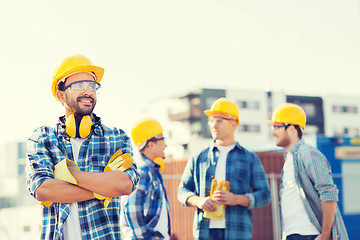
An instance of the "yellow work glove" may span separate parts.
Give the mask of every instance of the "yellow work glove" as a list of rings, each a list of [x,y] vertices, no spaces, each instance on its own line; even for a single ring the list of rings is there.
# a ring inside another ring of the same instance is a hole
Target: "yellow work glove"
[[[73,169],[80,170],[76,163],[66,158],[65,159],[61,161],[55,165],[54,174],[54,178],[60,180],[68,182],[72,184],[77,185],[77,181],[76,180],[70,172],[69,168],[70,169]],[[46,201],[40,201],[40,205],[42,205],[46,207],[50,207],[53,203],[54,202]]]
[[[121,150],[118,150],[109,160],[104,170],[104,172],[111,171],[125,171],[129,168],[130,168],[133,162],[133,160],[130,153],[125,153],[123,154]],[[108,205],[112,199],[101,195],[96,193],[93,193],[95,197],[96,198],[103,201],[104,206],[106,209]]]
[[[46,207],[50,207],[53,203],[54,202],[48,201],[40,201],[40,205],[42,205]]]
[[[221,220],[224,218],[225,214],[225,209],[226,205],[222,204],[220,205],[216,204],[216,211],[212,212],[211,212],[204,210],[204,217],[207,218],[215,220]],[[230,189],[230,185],[229,181],[224,182],[224,180],[220,180],[218,184],[214,178],[212,181],[210,193],[210,197],[212,197],[214,192],[215,191],[220,190],[229,191]]]
[[[70,172],[70,168],[72,170],[80,170],[76,163],[66,158],[65,159],[61,161],[57,164],[55,166],[54,175],[55,179],[61,180],[64,181],[77,185],[77,181]]]
[[[133,161],[132,157],[130,153],[122,153],[121,149],[120,151],[119,149],[109,160],[107,165],[104,170],[104,172],[111,171],[124,171],[131,167]]]

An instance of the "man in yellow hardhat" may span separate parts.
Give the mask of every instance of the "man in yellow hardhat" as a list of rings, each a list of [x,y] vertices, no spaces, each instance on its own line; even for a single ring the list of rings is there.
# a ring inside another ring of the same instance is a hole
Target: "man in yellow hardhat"
[[[211,109],[203,111],[207,116],[213,140],[210,146],[200,152],[193,155],[189,160],[186,166],[181,179],[178,190],[178,199],[183,205],[188,206],[196,207],[193,232],[195,239],[212,239],[216,240],[227,239],[252,239],[252,223],[251,210],[255,207],[264,206],[270,202],[270,191],[268,182],[262,165],[257,155],[243,148],[235,139],[234,134],[239,124],[239,113],[237,105],[233,102],[225,98],[219,98],[212,104]]]
[[[43,126],[35,130],[29,139],[27,151],[28,162],[26,167],[28,188],[31,195],[42,204],[42,218],[41,239],[69,239],[73,240],[82,239],[120,239],[121,235],[120,226],[120,196],[130,194],[138,180],[139,175],[135,167],[132,163],[132,149],[130,139],[122,129],[110,128],[102,124],[100,118],[93,113],[97,98],[97,92],[100,88],[100,83],[105,69],[94,65],[85,57],[81,55],[74,55],[64,59],[55,72],[51,88],[53,96],[62,103],[65,109],[65,115],[59,118],[59,123],[54,127]]]
[[[291,240],[304,239],[328,240],[331,239],[344,240],[348,238],[345,226],[336,202],[338,201],[338,190],[336,186],[333,182],[330,166],[325,156],[315,148],[305,143],[302,137],[306,122],[306,116],[304,111],[300,106],[290,103],[285,103],[278,106],[274,111],[272,117],[268,122],[272,124],[272,134],[275,139],[277,146],[283,147],[286,152],[286,159],[283,168],[282,182],[280,192],[281,218],[283,239]]]
[[[121,226],[123,239],[170,239],[170,226],[169,205],[162,177],[160,173],[164,168],[164,161],[165,155],[164,150],[167,146],[163,134],[163,129],[159,122],[152,118],[143,118],[135,123],[131,133],[133,142],[138,149],[141,156],[135,160],[139,171],[141,175],[138,185],[134,192],[127,196],[121,197],[122,205]]]

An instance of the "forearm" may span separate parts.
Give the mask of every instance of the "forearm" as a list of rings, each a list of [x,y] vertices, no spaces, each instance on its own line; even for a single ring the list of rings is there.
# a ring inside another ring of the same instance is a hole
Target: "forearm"
[[[235,201],[236,204],[234,205],[240,205],[244,207],[248,207],[250,204],[250,199],[245,195],[239,194],[234,195],[236,196]]]
[[[191,196],[186,200],[186,205],[189,206],[194,207],[198,207],[199,203],[201,200],[201,198],[199,196],[195,195]]]
[[[41,184],[35,191],[35,196],[38,201],[48,201],[62,203],[70,203],[79,202],[87,200],[93,199],[94,197],[92,192],[67,182],[62,181],[54,179],[48,179]]]
[[[127,195],[131,193],[133,188],[133,184],[129,177],[125,172],[119,171],[112,171],[97,173],[78,171],[72,171],[72,175],[74,176],[77,181],[78,185],[79,186],[92,192],[94,192],[110,198],[117,197],[124,195]]]
[[[332,227],[334,221],[336,209],[336,202],[331,202],[321,201],[322,215],[323,215],[322,222],[322,235],[327,234],[330,236]]]

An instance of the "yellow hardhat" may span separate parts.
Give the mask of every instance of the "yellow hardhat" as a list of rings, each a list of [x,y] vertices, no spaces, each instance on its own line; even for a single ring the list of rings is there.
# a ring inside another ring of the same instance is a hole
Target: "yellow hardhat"
[[[238,122],[239,122],[239,111],[237,105],[233,102],[222,97],[222,98],[217,99],[212,105],[210,109],[204,111],[205,115],[209,117],[213,116],[215,112],[216,113],[224,113],[232,116],[235,117]]]
[[[134,143],[137,147],[142,143],[151,138],[162,133],[163,132],[163,128],[162,127],[158,121],[152,118],[142,118],[134,124],[131,134],[132,135],[132,139]]]
[[[102,78],[104,73],[104,69],[100,67],[96,66],[93,65],[90,60],[85,57],[81,55],[74,55],[64,59],[60,65],[55,70],[52,82],[52,93],[56,99],[57,86],[60,80],[64,77],[71,73],[82,71],[91,72],[95,74],[96,78],[96,82],[100,82]]]
[[[304,129],[305,129],[306,121],[306,115],[303,109],[299,106],[295,104],[289,103],[285,103],[280,105],[274,110],[274,111],[272,115],[272,120],[268,120],[267,122],[272,123],[282,123],[293,124],[298,125]]]

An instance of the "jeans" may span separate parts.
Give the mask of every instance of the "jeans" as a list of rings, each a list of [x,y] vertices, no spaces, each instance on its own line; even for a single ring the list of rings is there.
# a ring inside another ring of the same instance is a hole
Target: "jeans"
[[[225,234],[225,229],[210,229],[210,235],[209,240],[225,240],[225,236],[224,232]]]
[[[287,236],[286,240],[313,240],[319,235],[302,235],[296,234],[292,234],[288,236]]]

